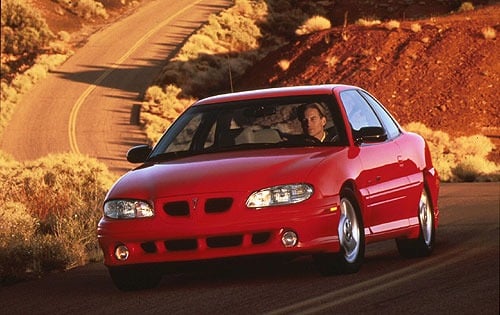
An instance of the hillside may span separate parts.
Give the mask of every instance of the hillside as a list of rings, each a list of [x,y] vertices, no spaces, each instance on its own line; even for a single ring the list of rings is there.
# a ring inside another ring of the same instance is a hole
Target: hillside
[[[389,30],[383,24],[370,27],[348,24],[346,28],[339,26],[332,29],[300,37],[278,51],[273,52],[247,72],[237,87],[243,89],[260,87],[331,83],[341,83],[358,85],[372,92],[395,116],[403,124],[415,121],[422,122],[434,130],[442,130],[454,136],[468,135],[481,133],[496,137],[500,136],[500,114],[498,102],[500,82],[500,52],[498,39],[484,39],[482,28],[491,27],[500,32],[500,5],[496,4],[467,12],[442,15],[438,17],[401,21],[399,29]],[[278,64],[281,59],[289,62],[288,70],[283,70]],[[412,24],[419,24],[421,31],[412,30]]]

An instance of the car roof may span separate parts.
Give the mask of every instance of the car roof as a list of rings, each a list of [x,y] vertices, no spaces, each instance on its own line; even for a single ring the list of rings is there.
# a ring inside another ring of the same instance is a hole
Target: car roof
[[[323,85],[317,85],[299,86],[287,87],[271,88],[252,90],[218,95],[205,98],[198,101],[191,106],[219,103],[230,102],[245,100],[263,99],[287,96],[302,96],[311,95],[332,94],[333,89],[339,88],[344,89],[359,88],[354,86],[339,84],[325,84]]]

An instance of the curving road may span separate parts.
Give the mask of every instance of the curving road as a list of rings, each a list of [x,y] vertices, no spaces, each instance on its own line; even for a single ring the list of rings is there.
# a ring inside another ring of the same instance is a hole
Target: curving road
[[[468,183],[464,184],[443,184],[440,197],[441,220],[435,251],[432,256],[422,259],[404,259],[399,256],[393,241],[369,245],[367,249],[366,262],[359,273],[345,276],[323,277],[317,273],[308,259],[298,260],[283,264],[259,260],[229,265],[198,265],[199,269],[165,276],[157,289],[136,292],[121,292],[114,288],[104,266],[100,264],[92,264],[63,273],[49,275],[42,279],[0,288],[0,299],[3,313],[34,314],[258,314],[491,314],[499,314],[499,254],[500,249],[499,232],[500,183]]]
[[[0,139],[0,148],[20,160],[33,160],[51,153],[72,152],[85,154],[99,159],[107,164],[112,172],[123,173],[134,166],[125,161],[125,153],[133,145],[145,143],[146,137],[138,126],[131,124],[131,111],[133,106],[140,103],[144,91],[153,81],[165,63],[166,58],[174,55],[179,46],[187,36],[200,27],[207,19],[210,14],[218,12],[232,4],[232,0],[152,0],[143,4],[132,14],[93,34],[85,46],[81,47],[70,59],[25,95]]]

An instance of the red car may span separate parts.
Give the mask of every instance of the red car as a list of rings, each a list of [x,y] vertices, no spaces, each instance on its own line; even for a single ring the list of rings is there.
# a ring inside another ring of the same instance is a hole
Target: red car
[[[320,271],[325,274],[358,272],[363,261],[366,243],[395,238],[398,250],[404,256],[426,256],[432,252],[439,218],[438,203],[439,179],[425,141],[419,135],[404,131],[382,105],[366,91],[355,86],[339,85],[320,85],[266,89],[215,96],[195,102],[172,124],[154,148],[144,145],[131,148],[127,154],[128,161],[142,164],[119,179],[110,190],[104,202],[104,215],[98,226],[98,239],[113,282],[122,291],[156,286],[161,278],[160,267],[164,264],[263,254],[287,254],[312,255]]]

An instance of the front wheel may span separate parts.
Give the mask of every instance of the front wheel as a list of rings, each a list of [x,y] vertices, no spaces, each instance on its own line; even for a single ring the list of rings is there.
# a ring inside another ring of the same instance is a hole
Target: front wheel
[[[434,215],[431,203],[425,188],[425,186],[422,191],[418,207],[418,215],[420,232],[418,238],[414,239],[396,239],[396,242],[399,253],[404,257],[423,257],[428,256],[432,253],[434,246],[435,238]]]
[[[340,216],[339,224],[337,228],[341,251],[335,254],[322,254],[315,257],[318,266],[321,273],[326,275],[337,274],[348,274],[358,272],[364,260],[365,244],[364,225],[359,207],[354,192],[349,189],[344,189],[341,195]]]

